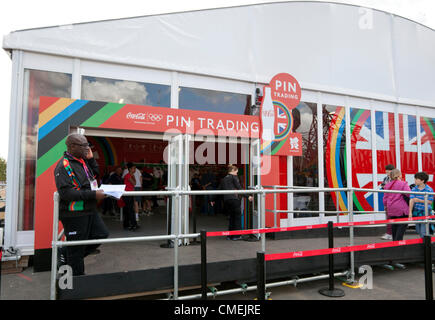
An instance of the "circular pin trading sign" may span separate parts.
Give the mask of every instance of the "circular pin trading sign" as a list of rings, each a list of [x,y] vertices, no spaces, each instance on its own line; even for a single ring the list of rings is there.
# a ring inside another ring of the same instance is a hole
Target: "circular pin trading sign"
[[[270,82],[271,92],[273,101],[278,101],[285,105],[288,109],[292,109],[296,107],[299,103],[301,99],[301,88],[298,82],[294,77],[289,74],[285,73],[280,73],[275,75]]]

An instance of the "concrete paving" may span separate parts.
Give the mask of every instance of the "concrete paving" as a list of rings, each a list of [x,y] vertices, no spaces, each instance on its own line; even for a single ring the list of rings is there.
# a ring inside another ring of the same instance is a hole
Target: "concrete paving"
[[[271,293],[269,299],[276,300],[333,300],[337,301],[344,300],[425,300],[425,294],[424,269],[422,264],[407,264],[405,269],[399,269],[389,270],[379,266],[373,267],[373,286],[371,289],[351,288],[342,284],[345,283],[335,278],[334,287],[344,291],[345,296],[338,298],[331,298],[320,294],[319,289],[326,288],[330,285],[328,280],[319,280],[298,284],[297,286],[289,285],[267,289],[266,291]],[[216,297],[217,301],[226,299],[233,300],[252,300],[256,298],[256,291],[244,293],[241,293]],[[359,281],[361,275],[357,275],[355,280]]]
[[[158,268],[173,265],[174,249],[161,248],[162,241],[107,244],[100,247],[101,251],[99,255],[88,256],[85,260],[86,274],[99,274],[146,269]],[[424,299],[424,274],[423,267],[416,264],[408,264],[405,270],[388,270],[378,267],[374,267],[374,288],[370,290],[352,289],[341,285],[342,281],[336,281],[337,286],[345,290],[346,296],[339,299]],[[50,272],[33,273],[33,268],[29,267],[19,274],[3,275],[1,279],[1,300],[42,300],[49,299],[50,293]],[[235,241],[230,241],[223,237],[208,237],[207,258],[210,262],[249,258],[254,258],[257,251],[261,250],[261,242]],[[166,213],[163,207],[152,216],[140,216],[140,222],[141,228],[134,232],[123,230],[121,222],[113,217],[104,215],[104,220],[110,231],[111,238],[166,234]],[[273,288],[272,293],[272,299],[315,299],[331,299],[322,296],[317,292],[319,288],[327,286],[328,280],[320,280],[313,282],[300,284],[296,287],[292,286]],[[266,253],[274,253],[326,248],[328,243],[326,238],[309,238],[305,239],[290,239],[276,240],[266,239]],[[227,220],[224,215],[208,216],[199,215],[197,221],[197,232],[203,228],[209,231],[227,230]],[[200,263],[200,246],[196,245],[179,246],[179,265],[186,265],[194,263]],[[377,237],[355,237],[355,244],[367,244],[385,241]],[[216,299],[254,299],[255,293],[249,293],[220,297]],[[336,247],[349,245],[349,239],[337,237],[334,242]],[[417,234],[409,229],[404,239],[416,238]]]

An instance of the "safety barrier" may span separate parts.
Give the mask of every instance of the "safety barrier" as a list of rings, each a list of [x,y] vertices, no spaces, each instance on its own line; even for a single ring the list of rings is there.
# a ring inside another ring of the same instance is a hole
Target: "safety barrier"
[[[256,234],[260,234],[262,252],[265,252],[265,243],[266,239],[265,234],[269,232],[278,232],[319,228],[326,228],[325,224],[310,226],[265,229],[265,195],[271,193],[280,193],[333,192],[345,191],[349,193],[360,191],[369,192],[398,193],[407,194],[418,192],[410,192],[387,190],[378,190],[351,188],[295,189],[276,189],[269,190],[257,186],[254,190],[219,190],[189,191],[178,188],[173,190],[163,191],[133,191],[125,192],[122,196],[171,196],[179,205],[181,209],[181,199],[190,195],[208,195],[212,194],[216,195],[235,194],[258,195],[261,229],[218,232],[211,232],[206,234],[206,236]],[[52,250],[52,263],[51,274],[50,297],[52,300],[56,299],[57,257],[57,247],[69,246],[114,243],[165,240],[170,240],[179,245],[179,240],[189,238],[197,238],[203,233],[181,234],[177,233],[168,235],[139,237],[119,238],[115,238],[94,240],[72,241],[59,241],[58,231],[59,227],[59,196],[57,192],[54,193],[54,214]],[[350,247],[354,246],[353,241],[353,228],[357,226],[365,225],[372,225],[380,222],[373,221],[367,222],[353,222],[353,205],[352,198],[350,195],[349,200],[349,222],[339,224],[340,227],[349,227],[351,231],[350,234]],[[178,245],[174,245],[174,299],[179,299],[178,294]],[[428,215],[427,204],[426,207],[425,217],[406,219],[408,224],[410,220],[416,223],[426,223],[426,230],[428,231],[430,223],[434,223],[428,219],[435,217]],[[342,274],[346,274],[352,283],[354,280],[354,262],[353,251],[350,251],[351,257],[351,262],[350,271]],[[179,214],[174,214],[174,230],[178,230]],[[406,223],[394,218],[394,222],[390,220],[382,220],[382,224],[389,223]],[[201,283],[207,279],[206,270],[202,274]],[[201,246],[202,258],[206,256],[206,250]],[[201,297],[206,298],[208,294],[204,288]],[[427,198],[429,194],[435,194],[435,193],[424,193],[426,205],[427,203]],[[282,283],[289,283],[294,280],[290,280]],[[415,220],[426,220],[421,222]],[[318,279],[312,276],[313,280]],[[241,290],[248,290],[246,287]]]
[[[1,219],[0,220],[0,264],[0,297],[1,295],[1,280],[2,268],[3,248],[4,227],[3,221],[5,220]],[[6,201],[7,200],[0,195],[0,203],[5,203]],[[5,190],[6,188],[6,184],[2,183],[0,183],[0,190],[4,188]],[[5,207],[4,206],[0,206],[0,211],[4,211],[5,209]]]
[[[169,240],[178,243],[182,239],[197,238],[201,234],[175,234],[155,236],[119,238],[102,239],[94,240],[70,241],[58,241],[62,236],[58,234],[59,226],[59,195],[56,191],[53,198],[54,199],[53,218],[53,228],[52,253],[50,287],[50,299],[55,301],[57,294],[56,280],[57,278],[57,254],[58,256],[57,248],[64,246],[72,246],[97,244],[118,243],[132,242]],[[179,188],[166,191],[134,191],[124,192],[122,196],[173,196],[178,203],[180,209],[181,205],[182,196],[213,194],[219,194],[221,195],[239,193],[237,194],[258,194],[262,192],[261,190],[242,190],[234,191],[230,190],[214,191],[184,191]],[[178,245],[174,245],[174,299],[178,299]],[[178,231],[179,215],[175,213],[174,218],[174,230]]]
[[[342,247],[334,248],[332,232],[333,225],[331,221],[328,224],[328,237],[329,247],[325,249],[272,254],[266,254],[262,251],[257,252],[257,296],[258,300],[263,300],[267,298],[266,293],[266,282],[265,278],[266,270],[265,262],[274,260],[289,259],[312,256],[329,255],[329,287],[320,289],[318,293],[331,297],[340,297],[344,296],[343,290],[334,288],[334,265],[333,258],[334,254],[384,248],[390,247],[403,246],[415,244],[423,244],[424,248],[424,264],[425,286],[425,294],[426,300],[433,300],[432,262],[431,249],[431,243],[435,241],[435,237],[426,236],[423,238],[396,241],[355,246],[351,247]]]
[[[426,219],[435,219],[435,216],[380,220],[364,222],[332,223],[331,221],[326,224],[321,224],[309,226],[244,230],[211,232],[201,231],[201,295],[192,295],[183,297],[180,299],[193,299],[198,298],[207,299],[208,296],[216,296],[216,292],[208,293],[207,280],[207,237],[227,236],[271,233],[278,232],[302,230],[310,230],[320,228],[328,228],[328,239],[329,247],[325,249],[298,251],[285,253],[267,254],[263,251],[257,251],[257,286],[253,286],[246,288],[227,290],[220,295],[257,290],[257,298],[264,300],[267,296],[265,291],[266,287],[275,287],[281,285],[297,284],[297,280],[293,280],[267,285],[265,281],[265,261],[269,261],[323,255],[329,255],[330,262],[329,276],[312,277],[303,282],[329,278],[329,288],[322,290],[327,295],[336,297],[341,296],[340,290],[334,289],[333,278],[342,275],[349,275],[349,272],[339,273],[334,273],[332,268],[333,264],[333,254],[353,252],[367,250],[377,249],[423,243],[423,238],[413,239],[343,247],[334,248],[332,230],[333,227],[348,227],[368,225],[387,224],[400,224],[412,222],[417,223],[435,223]],[[432,277],[431,267],[429,271],[425,270],[425,274],[426,278]],[[426,283],[427,290],[432,290],[430,283],[429,279]],[[432,261],[429,256],[428,261]],[[427,297],[432,296],[427,293]],[[426,249],[425,256],[428,254]],[[435,241],[435,236],[432,240]]]

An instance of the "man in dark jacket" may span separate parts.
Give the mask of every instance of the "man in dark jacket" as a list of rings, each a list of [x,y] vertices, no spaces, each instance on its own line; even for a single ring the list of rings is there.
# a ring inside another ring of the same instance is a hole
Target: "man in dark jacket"
[[[66,237],[68,241],[76,241],[94,239],[103,239],[108,237],[108,231],[97,211],[97,201],[105,198],[105,196],[102,190],[96,190],[99,188],[95,177],[99,174],[98,166],[85,136],[78,134],[70,134],[66,140],[67,150],[57,165],[54,172],[56,186],[60,197],[59,210],[59,217],[63,225]],[[74,276],[84,274],[84,257],[92,253],[98,252],[97,248],[100,245],[89,245],[87,246],[69,246],[64,250],[60,250],[61,255],[66,255],[66,259],[65,264],[69,265],[72,269]]]
[[[229,231],[237,230],[241,230],[241,202],[239,194],[232,193],[234,194],[224,194],[224,210],[229,213]],[[228,174],[222,179],[220,184],[218,188],[220,190],[244,190],[241,186],[240,181],[238,177],[238,170],[237,166],[233,165],[228,165]],[[242,239],[240,235],[235,236],[228,236],[227,239],[230,240],[240,240]],[[247,197],[249,201],[253,202],[253,196],[242,195],[240,196]],[[214,205],[216,199],[215,195],[211,204]]]

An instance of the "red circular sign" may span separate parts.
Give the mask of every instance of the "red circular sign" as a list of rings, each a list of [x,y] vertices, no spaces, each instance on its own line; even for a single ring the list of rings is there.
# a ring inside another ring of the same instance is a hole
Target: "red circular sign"
[[[272,101],[278,101],[284,104],[287,108],[291,109],[296,107],[299,103],[301,99],[301,88],[298,82],[294,77],[289,74],[285,73],[280,73],[275,75],[270,82]]]

